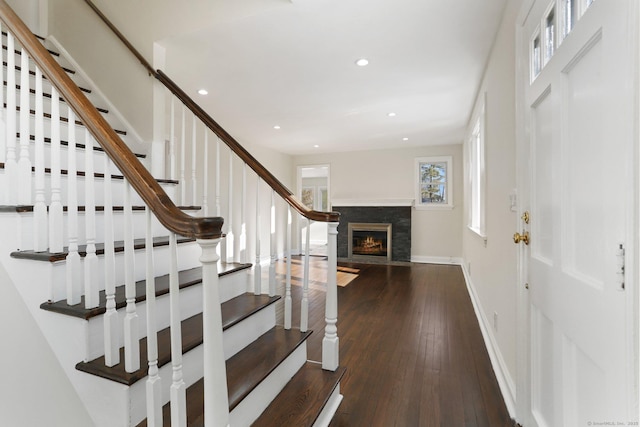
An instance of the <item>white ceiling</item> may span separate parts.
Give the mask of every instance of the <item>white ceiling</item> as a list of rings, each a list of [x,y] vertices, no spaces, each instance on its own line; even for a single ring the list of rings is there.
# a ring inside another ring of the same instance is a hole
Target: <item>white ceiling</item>
[[[462,142],[466,125],[506,0],[263,0],[262,5],[251,12],[221,14],[210,27],[162,41],[167,50],[166,72],[208,111],[210,115],[241,143],[262,145],[292,155],[319,152],[333,152],[458,143]],[[363,57],[371,61],[367,67],[357,67],[354,61]],[[199,88],[206,88],[210,94],[202,97],[196,93]],[[387,117],[389,112],[397,113],[395,117]]]

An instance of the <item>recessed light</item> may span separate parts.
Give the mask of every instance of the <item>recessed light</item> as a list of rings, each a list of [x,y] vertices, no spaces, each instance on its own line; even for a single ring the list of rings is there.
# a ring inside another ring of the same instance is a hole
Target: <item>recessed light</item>
[[[406,141],[410,140],[409,139],[408,137],[405,137],[401,140]]]
[[[273,129],[278,130],[282,128],[278,125],[274,125],[276,126],[273,126]]]
[[[369,63],[369,61],[368,60],[364,58],[360,58],[355,62],[356,64],[357,65],[361,67],[367,66]]]
[[[390,112],[386,115],[388,115],[388,117],[395,117],[396,115],[396,113],[394,112]]]
[[[198,89],[198,94],[203,95],[208,95],[208,91],[205,89],[200,89],[199,91]]]
[[[312,146],[315,148],[319,148],[320,146],[316,144],[317,145]]]

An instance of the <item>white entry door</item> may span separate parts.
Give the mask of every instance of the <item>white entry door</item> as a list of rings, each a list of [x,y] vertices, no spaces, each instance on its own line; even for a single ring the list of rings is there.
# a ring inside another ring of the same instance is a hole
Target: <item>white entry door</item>
[[[519,44],[520,78],[521,133],[519,166],[522,186],[521,211],[529,213],[529,222],[522,221],[521,235],[529,233],[529,246],[521,241],[522,276],[528,287],[526,300],[528,344],[529,348],[526,426],[549,427],[580,427],[594,425],[628,425],[639,417],[634,403],[633,318],[629,287],[631,278],[622,274],[622,265],[629,257],[638,227],[634,222],[635,185],[633,180],[636,109],[634,102],[637,89],[634,62],[637,55],[636,0],[526,0],[519,31]]]

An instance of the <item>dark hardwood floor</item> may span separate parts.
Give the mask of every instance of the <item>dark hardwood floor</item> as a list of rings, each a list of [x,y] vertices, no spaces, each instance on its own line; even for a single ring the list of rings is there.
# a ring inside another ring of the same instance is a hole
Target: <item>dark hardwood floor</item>
[[[340,339],[340,364],[348,369],[340,384],[344,398],[332,422],[331,427],[381,426],[386,427],[440,426],[445,427],[472,426],[502,427],[515,425],[508,414],[491,365],[464,281],[461,269],[457,266],[414,264],[410,266],[396,266],[353,264],[339,264],[360,269],[360,275],[347,286],[338,288],[339,304],[338,332]],[[324,332],[324,293],[321,286],[315,285],[310,288],[310,327],[314,332],[308,341],[309,359],[321,361],[321,343]],[[294,305],[294,326],[299,324],[300,286],[292,286]]]

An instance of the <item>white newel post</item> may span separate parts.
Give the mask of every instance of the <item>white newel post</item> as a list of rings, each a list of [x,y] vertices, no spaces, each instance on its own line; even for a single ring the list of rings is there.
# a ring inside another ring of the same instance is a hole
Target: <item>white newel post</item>
[[[22,205],[28,205],[32,203],[32,166],[29,153],[30,143],[30,94],[29,85],[30,81],[29,64],[29,58],[27,52],[22,47],[21,52],[20,106],[20,149],[18,165],[18,185],[18,203]]]
[[[322,367],[326,370],[335,371],[339,365],[339,338],[337,334],[338,301],[337,294],[337,245],[338,223],[333,222],[328,224],[328,236],[327,245],[328,251],[327,284],[325,318],[326,323],[325,330],[325,334],[322,344]]]
[[[220,239],[198,239],[197,241],[203,251],[200,260],[202,264],[203,300],[203,331],[204,353],[204,389],[205,427],[224,427],[229,425],[228,397],[225,360],[223,348],[221,304],[219,297],[219,282],[217,264],[219,257],[217,253],[217,247]]]

